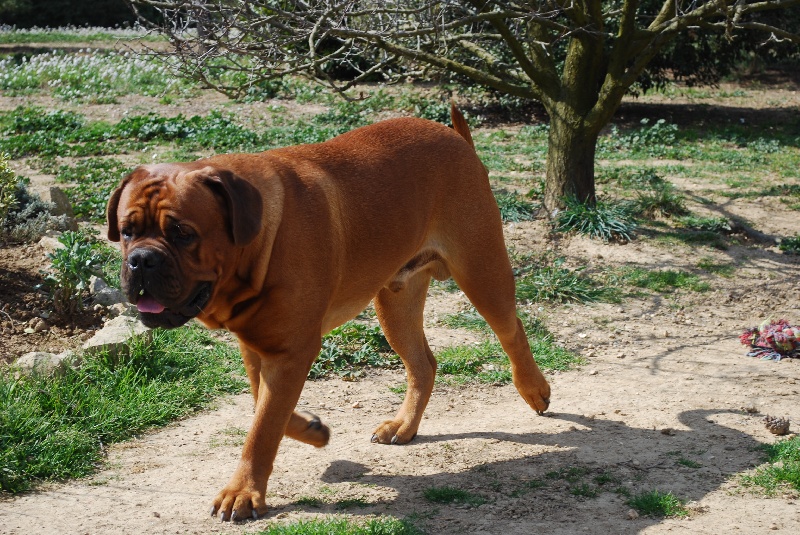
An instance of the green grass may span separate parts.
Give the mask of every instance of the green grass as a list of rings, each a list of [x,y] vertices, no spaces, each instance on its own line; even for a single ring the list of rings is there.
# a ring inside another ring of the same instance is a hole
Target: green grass
[[[447,384],[463,384],[471,382],[494,384],[505,384],[510,382],[512,378],[508,359],[498,341],[493,337],[477,344],[456,346],[444,348],[435,355],[438,363],[437,381]],[[553,337],[539,319],[522,314],[521,318],[527,334],[532,353],[539,367],[544,371],[565,371],[583,364],[584,360],[553,341]]]
[[[533,219],[533,215],[534,205],[517,194],[505,191],[495,191],[494,195],[500,211],[501,217],[504,222],[512,222],[529,221]]]
[[[635,495],[628,500],[627,504],[643,515],[654,517],[679,517],[688,516],[689,512],[685,507],[685,500],[682,500],[670,492],[665,493],[655,490]]]
[[[637,225],[634,214],[629,205],[618,202],[610,202],[598,201],[593,205],[583,203],[573,197],[567,197],[564,201],[566,206],[556,214],[552,221],[553,230],[557,232],[568,232],[573,231],[591,238],[598,238],[606,242],[614,240],[625,241],[632,241]]]
[[[456,503],[477,506],[488,502],[483,496],[477,495],[464,490],[449,486],[443,486],[441,487],[431,487],[424,490],[423,493],[424,498],[430,502],[440,504],[451,504]]]
[[[698,292],[704,292],[710,290],[710,285],[702,280],[696,275],[682,271],[672,270],[651,270],[643,268],[628,268],[623,271],[622,280],[633,286],[646,289],[660,293],[668,293],[679,289],[683,289]]]
[[[347,518],[330,517],[321,519],[305,520],[283,525],[272,525],[265,530],[257,531],[257,535],[420,535],[423,533],[409,522],[390,517],[382,517],[369,519],[365,521],[359,521]]]
[[[728,278],[733,276],[736,270],[736,265],[732,263],[718,262],[713,259],[708,257],[704,257],[699,260],[697,264],[698,268],[713,274]]]
[[[563,266],[564,260],[559,258],[551,259],[547,257],[537,258],[527,256],[514,259],[517,274],[516,289],[517,299],[524,302],[585,303],[602,301],[615,302],[619,299],[617,290],[602,283],[584,274],[582,268],[572,270]]]
[[[445,326],[451,328],[458,328],[470,331],[486,333],[491,331],[490,327],[480,314],[473,308],[468,309],[470,310],[463,311],[453,314],[446,315],[440,319],[440,323]]]
[[[169,331],[154,330],[151,344],[140,339],[131,344],[130,354],[115,359],[106,354],[84,356],[80,369],[68,368],[64,374],[48,378],[39,376],[15,378],[12,370],[0,371],[0,490],[14,494],[29,489],[41,481],[81,477],[91,473],[102,459],[104,445],[130,438],[151,427],[162,425],[207,405],[219,394],[240,392],[245,385],[240,359],[236,350],[215,341],[208,332],[200,328],[183,328]]]
[[[771,444],[767,444],[760,446],[766,456],[766,463],[755,470],[753,474],[746,475],[741,477],[742,483],[749,487],[759,487],[766,495],[773,495],[786,488],[795,492],[800,491],[800,437],[794,437]]]

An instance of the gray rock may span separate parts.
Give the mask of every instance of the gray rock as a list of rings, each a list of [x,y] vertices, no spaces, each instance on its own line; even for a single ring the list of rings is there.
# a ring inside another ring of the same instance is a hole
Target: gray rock
[[[125,315],[121,315],[107,322],[101,330],[97,331],[91,339],[84,343],[83,347],[86,353],[100,352],[107,351],[113,356],[127,351],[128,347],[127,342],[134,337],[144,336],[148,342],[152,336],[151,331],[135,317]]]
[[[68,351],[57,355],[46,352],[30,352],[25,354],[18,359],[15,364],[18,371],[24,375],[34,375],[49,376],[61,374],[64,372],[67,366],[73,365],[75,358],[72,352]]]
[[[60,242],[58,240],[57,236],[51,235],[45,235],[39,240],[38,245],[43,249],[46,254],[52,253],[59,249],[64,248],[64,245]]]
[[[108,285],[103,279],[93,276],[90,280],[90,284],[89,289],[95,303],[105,306],[110,306],[119,303],[124,303],[126,299],[123,293],[119,290]]]
[[[52,204],[51,214],[55,216],[65,216],[69,230],[78,231],[78,225],[74,215],[74,211],[68,198],[64,191],[60,188],[52,186],[40,194],[43,200]]]

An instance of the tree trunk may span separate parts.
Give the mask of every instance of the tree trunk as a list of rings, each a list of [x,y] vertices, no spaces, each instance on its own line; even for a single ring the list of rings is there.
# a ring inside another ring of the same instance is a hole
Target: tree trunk
[[[599,131],[595,128],[587,128],[565,118],[566,113],[550,113],[550,123],[544,199],[544,206],[551,218],[558,209],[563,208],[565,197],[573,196],[582,202],[592,204],[596,201],[594,176],[595,152]]]

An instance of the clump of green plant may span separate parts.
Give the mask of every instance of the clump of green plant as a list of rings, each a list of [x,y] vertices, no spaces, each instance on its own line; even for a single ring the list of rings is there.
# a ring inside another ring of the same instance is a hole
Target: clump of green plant
[[[331,517],[322,519],[304,520],[288,524],[274,524],[263,530],[258,532],[258,535],[422,535],[422,532],[409,522],[390,517],[371,518],[362,523],[349,518],[341,518]]]
[[[220,394],[240,392],[246,384],[240,358],[236,350],[215,340],[206,329],[194,327],[169,330],[154,330],[150,341],[133,339],[128,353],[113,356],[106,353],[82,355],[80,368],[67,367],[61,374],[50,376],[15,376],[12,369],[0,369],[0,462],[0,491],[14,493],[25,491],[41,481],[81,477],[91,473],[102,459],[105,445],[127,439],[144,430],[170,422],[206,405]]]
[[[780,241],[779,245],[779,249],[785,253],[790,254],[800,254],[800,235],[797,235],[793,237],[784,238]]]
[[[351,379],[364,375],[363,368],[372,367],[391,367],[397,365],[397,360],[391,358],[392,352],[389,344],[379,327],[375,326],[371,327],[354,321],[350,321],[334,329],[323,338],[322,347],[320,354],[313,364],[309,374],[309,379],[317,379],[332,374]]]
[[[758,468],[753,474],[742,476],[742,483],[749,487],[758,487],[769,495],[774,495],[782,489],[790,489],[794,492],[800,491],[800,437],[794,437],[771,444],[765,444],[760,446],[766,455],[766,463]]]
[[[444,486],[440,487],[431,487],[424,490],[423,495],[427,501],[442,504],[461,503],[474,506],[481,505],[487,501],[484,497],[471,493],[467,491],[450,486]]]
[[[66,231],[57,239],[62,246],[47,255],[51,265],[49,270],[45,272],[45,285],[49,291],[52,298],[55,311],[62,314],[73,314],[83,309],[83,296],[88,287],[91,277],[98,274],[105,259],[97,250],[92,241],[87,235],[81,232]]]
[[[689,513],[685,506],[685,502],[670,492],[665,493],[656,490],[635,495],[626,502],[641,514],[656,517],[680,517],[687,516]]]
[[[643,268],[630,268],[623,274],[622,279],[632,285],[641,288],[645,288],[656,292],[663,293],[671,292],[676,289],[687,289],[692,291],[701,292],[707,291],[710,287],[709,284],[703,281],[696,275],[686,272],[674,270],[650,270]]]
[[[731,232],[732,228],[731,221],[724,217],[701,217],[690,215],[687,215],[676,218],[676,222],[682,227],[694,230],[723,233]]]
[[[631,241],[633,237],[637,224],[633,213],[628,205],[618,202],[609,203],[598,201],[594,204],[581,202],[573,196],[564,199],[565,205],[564,209],[558,211],[552,221],[553,229],[558,232],[567,232],[574,231],[592,238],[599,238],[606,242],[613,240]]]
[[[529,221],[533,219],[533,215],[534,205],[518,195],[514,193],[503,190],[494,192],[495,199],[499,207],[502,220],[506,222],[512,222]]]
[[[533,302],[552,302],[561,303],[574,302],[583,303],[601,301],[617,302],[619,298],[616,289],[604,285],[582,273],[583,267],[572,270],[564,267],[564,258],[557,258],[553,260],[543,258],[540,263],[528,257],[517,271],[516,292],[518,300]]]
[[[16,192],[18,185],[18,180],[16,175],[10,168],[8,164],[9,158],[8,154],[0,154],[0,225],[5,226],[5,221],[9,212],[17,206],[17,199]]]
[[[651,218],[658,216],[668,217],[687,213],[684,196],[676,189],[672,183],[664,179],[653,172],[647,176],[646,180],[641,180],[641,185],[636,191],[635,209],[637,213],[644,217]]]

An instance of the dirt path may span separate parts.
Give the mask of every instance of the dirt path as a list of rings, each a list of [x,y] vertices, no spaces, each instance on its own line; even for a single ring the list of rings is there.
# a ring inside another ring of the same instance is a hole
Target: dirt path
[[[740,486],[737,476],[761,462],[756,446],[776,440],[762,425],[763,414],[784,415],[799,423],[798,397],[800,365],[797,361],[767,362],[746,358],[736,338],[742,327],[762,320],[764,304],[746,299],[732,301],[725,288],[688,298],[683,309],[660,297],[633,300],[621,305],[570,306],[546,312],[550,327],[574,348],[592,356],[584,369],[551,376],[555,400],[547,417],[538,417],[527,408],[511,386],[437,387],[418,438],[409,446],[395,447],[370,444],[371,429],[396,409],[401,399],[387,388],[403,382],[402,372],[381,372],[359,382],[332,380],[308,382],[301,405],[321,415],[335,430],[329,447],[319,450],[288,440],[283,443],[270,484],[270,515],[254,523],[222,524],[208,516],[209,501],[233,471],[253,407],[247,394],[222,401],[219,408],[109,450],[107,467],[90,479],[52,487],[0,503],[0,533],[138,534],[143,533],[251,533],[273,522],[286,522],[328,514],[409,516],[428,533],[660,533],[670,531],[692,533],[800,533],[800,510],[794,497],[759,498]],[[657,489],[690,500],[691,517],[684,519],[629,518],[626,498],[614,490],[623,487],[633,494]],[[477,506],[432,504],[423,498],[424,489],[448,485],[485,497],[486,503]],[[795,291],[784,299],[770,302],[772,317],[800,317]],[[780,264],[781,272],[796,284],[800,267],[794,260]],[[739,288],[765,283],[763,270],[737,280]],[[566,249],[581,250],[592,243],[577,240]],[[611,256],[633,249],[612,246],[606,253]],[[433,343],[451,343],[433,331]],[[596,318],[602,318],[604,329],[595,328]]]

